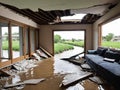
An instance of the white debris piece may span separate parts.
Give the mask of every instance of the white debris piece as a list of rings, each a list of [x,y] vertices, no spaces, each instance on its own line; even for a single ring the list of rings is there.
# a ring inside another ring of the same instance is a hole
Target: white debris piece
[[[33,68],[37,66],[35,61],[33,60],[24,60],[19,62],[18,62],[13,65],[14,68],[19,71],[26,72],[31,68]]]
[[[23,81],[23,82],[11,84],[7,84],[3,87],[5,88],[9,88],[22,85],[27,84],[32,84],[32,85],[40,83],[40,82],[45,80],[45,78],[40,78],[42,79],[32,79]]]
[[[80,80],[82,80],[87,77],[92,75],[92,73],[88,72],[84,72],[79,74],[75,73],[66,75],[63,79],[62,84],[62,85],[66,86],[71,84]]]
[[[37,53],[33,53],[33,55],[39,62],[41,59],[41,58]]]

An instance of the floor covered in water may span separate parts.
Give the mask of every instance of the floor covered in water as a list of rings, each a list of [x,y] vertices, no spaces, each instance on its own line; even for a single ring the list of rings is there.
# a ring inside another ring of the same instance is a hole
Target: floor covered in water
[[[7,89],[2,89],[2,88],[0,90],[113,90],[115,89],[111,86],[106,84],[104,85],[99,85],[93,82],[88,79],[87,79],[80,81],[74,85],[73,85],[66,87],[60,87],[62,81],[65,75],[67,75],[73,73],[80,73],[81,71],[81,67],[73,64],[69,62],[61,60],[60,60],[53,58],[48,58],[50,59],[43,60],[39,62],[38,66],[35,67],[28,70],[27,72],[23,73],[16,74],[13,76],[11,76],[7,78],[2,78],[0,82],[1,84],[1,88],[2,86],[3,83],[3,85],[7,83],[11,84],[9,83],[14,83],[20,81],[22,81],[30,79],[34,79],[45,78],[45,80],[35,85],[24,85],[20,86]],[[78,85],[79,87],[78,83],[84,88],[80,89],[74,86]],[[71,87],[72,86],[74,87]]]

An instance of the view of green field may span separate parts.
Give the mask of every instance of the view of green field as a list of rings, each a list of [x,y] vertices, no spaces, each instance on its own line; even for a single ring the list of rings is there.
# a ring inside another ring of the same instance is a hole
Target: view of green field
[[[103,43],[102,41],[102,46],[105,47],[109,47],[113,48],[120,49],[120,42],[110,41],[104,41]]]
[[[73,49],[73,46],[68,44],[60,43],[55,43],[54,46],[54,52],[55,54],[60,53],[67,50]]]
[[[64,41],[63,43],[72,45],[82,47],[84,47],[84,41],[75,40],[77,41],[68,40],[70,41]]]
[[[17,40],[13,41],[12,42],[12,49],[15,51],[19,51],[19,47],[20,49],[19,45],[19,41]],[[2,43],[2,49],[4,50],[8,50],[9,46],[8,44],[8,40],[4,40]]]
[[[55,55],[56,53],[60,53],[67,50],[72,49],[73,49],[73,46],[76,46],[83,47],[84,43],[84,41],[73,41],[75,42],[69,41],[63,41],[65,42],[54,43],[54,48],[55,46],[54,51]],[[102,42],[102,46],[104,47],[108,47],[120,49],[120,42],[107,41],[103,41],[105,42]],[[13,44],[11,45],[13,45],[12,48],[14,51],[19,51],[19,41],[15,40],[17,41],[12,41]],[[6,39],[4,42],[3,40],[2,46],[3,44],[2,49],[4,50],[8,50],[9,46],[8,47],[8,42]]]
[[[82,47],[84,46],[84,41],[82,41],[76,40],[78,41],[74,40],[76,41],[69,40],[68,42],[68,40],[64,41],[66,40],[59,42],[58,43],[54,43],[54,52],[55,54],[60,53],[67,50],[72,49],[73,49],[73,46],[77,46]],[[120,42],[108,41],[103,41],[102,44],[103,47],[108,47],[120,49]],[[12,46],[13,44],[12,49],[15,51],[19,51],[19,42],[20,41],[16,40],[11,42],[13,43]],[[3,46],[2,47],[3,50],[8,50],[9,47],[7,39],[6,41],[5,39],[2,43]]]
[[[74,49],[74,46],[83,47],[84,47],[84,40],[83,39],[84,35],[84,31],[76,31],[78,32],[74,31],[75,32],[71,31],[73,32],[69,31],[62,32],[64,31],[60,32],[56,32],[59,34],[54,34],[54,52],[55,54],[60,53],[67,50]],[[69,37],[67,36],[66,38],[66,35],[71,34],[71,33],[73,34]],[[79,36],[80,34],[82,37],[81,39]],[[75,37],[76,34],[76,39]]]

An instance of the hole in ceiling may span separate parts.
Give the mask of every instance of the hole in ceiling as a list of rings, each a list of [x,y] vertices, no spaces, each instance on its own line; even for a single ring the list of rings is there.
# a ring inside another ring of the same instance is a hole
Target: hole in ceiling
[[[68,21],[74,21],[77,22],[75,21],[79,22],[82,21],[80,20],[84,18],[83,17],[87,14],[75,14],[71,16],[65,16],[61,17],[61,21],[63,22]]]

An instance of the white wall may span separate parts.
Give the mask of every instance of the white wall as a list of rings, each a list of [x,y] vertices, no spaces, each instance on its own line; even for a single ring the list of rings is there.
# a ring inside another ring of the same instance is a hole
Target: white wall
[[[119,16],[120,14],[120,2],[118,5],[113,8],[107,13],[93,24],[93,47],[95,50],[98,46],[98,26],[101,24],[106,22],[111,19],[112,20],[114,18]]]
[[[27,17],[24,16],[14,12],[9,9],[5,8],[4,6],[0,6],[0,16],[1,16],[14,20],[25,24],[28,25],[35,27],[37,27],[37,24]]]

